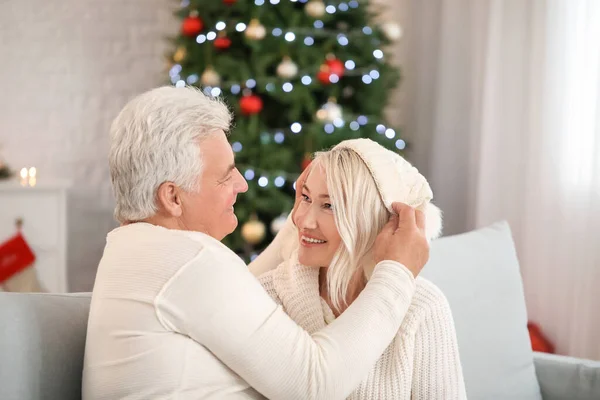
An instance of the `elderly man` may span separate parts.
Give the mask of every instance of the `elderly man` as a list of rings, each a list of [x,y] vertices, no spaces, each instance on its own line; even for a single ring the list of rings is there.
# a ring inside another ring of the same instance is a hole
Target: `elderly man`
[[[109,233],[93,291],[86,346],[83,385],[83,399],[206,399],[210,398],[343,399],[359,384],[394,337],[410,304],[415,288],[414,278],[428,259],[428,245],[423,233],[423,216],[407,206],[396,205],[401,218],[393,218],[378,237],[376,251],[379,263],[362,294],[340,318],[322,330],[311,335],[299,327],[275,304],[240,258],[219,242],[237,226],[234,205],[237,194],[247,191],[247,184],[235,166],[233,153],[226,137],[231,117],[225,105],[193,88],[162,87],[142,94],[127,104],[112,124],[109,162],[116,203],[115,215],[121,226]],[[275,267],[280,260],[280,244],[291,227],[286,227],[251,268],[258,272]]]

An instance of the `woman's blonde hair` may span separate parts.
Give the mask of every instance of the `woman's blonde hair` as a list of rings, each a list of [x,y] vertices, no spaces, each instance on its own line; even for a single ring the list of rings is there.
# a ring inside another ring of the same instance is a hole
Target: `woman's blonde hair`
[[[390,215],[381,198],[374,180],[368,168],[357,153],[347,148],[335,148],[329,151],[316,153],[314,163],[324,168],[329,195],[332,203],[335,223],[341,238],[341,243],[332,260],[327,272],[327,288],[332,303],[339,312],[346,304],[346,294],[348,290],[350,281],[357,270],[361,269],[367,279],[370,275],[375,264],[372,255],[372,250],[376,237],[389,219]]]

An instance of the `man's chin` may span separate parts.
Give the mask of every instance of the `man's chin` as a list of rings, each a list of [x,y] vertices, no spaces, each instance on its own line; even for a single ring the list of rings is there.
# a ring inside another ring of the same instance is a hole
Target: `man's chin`
[[[232,215],[231,220],[227,222],[228,229],[224,232],[223,237],[220,239],[218,240],[222,240],[227,236],[234,232],[238,225],[238,220],[234,213]]]

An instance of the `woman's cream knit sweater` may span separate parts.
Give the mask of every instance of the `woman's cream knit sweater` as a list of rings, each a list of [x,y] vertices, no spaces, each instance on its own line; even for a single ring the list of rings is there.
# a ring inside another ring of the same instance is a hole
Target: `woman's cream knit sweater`
[[[464,399],[466,396],[453,319],[447,300],[441,291],[431,282],[419,277],[416,281],[416,291],[406,316],[395,338],[373,368],[349,398],[354,400],[363,399],[416,399],[439,400]],[[299,265],[294,254],[289,261],[281,263],[277,269],[269,271],[261,275],[260,280],[263,286],[276,302],[282,305],[287,314],[310,334],[321,329],[335,319],[331,310],[322,299],[319,292],[319,269]]]

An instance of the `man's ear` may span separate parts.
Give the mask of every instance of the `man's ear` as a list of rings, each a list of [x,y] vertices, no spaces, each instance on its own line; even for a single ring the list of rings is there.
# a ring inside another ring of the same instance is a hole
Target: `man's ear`
[[[172,182],[163,182],[159,187],[157,191],[157,202],[159,207],[159,211],[171,217],[180,217],[182,214],[182,201],[180,193],[180,188]]]

